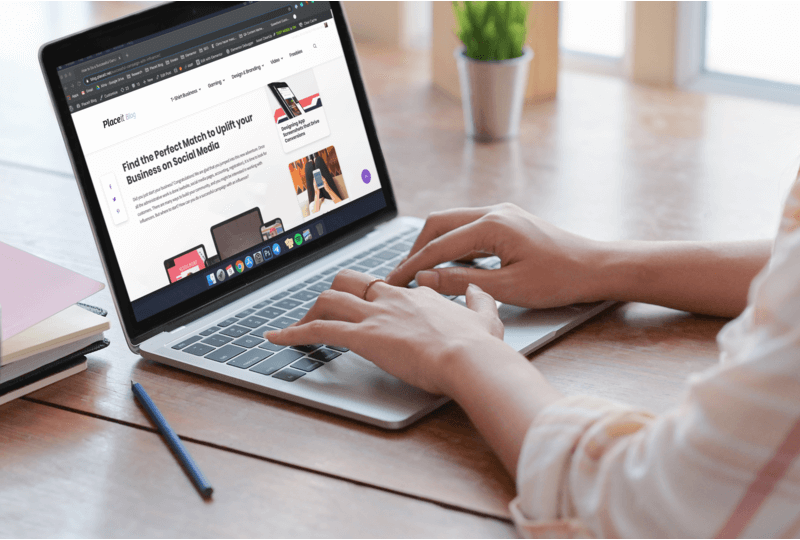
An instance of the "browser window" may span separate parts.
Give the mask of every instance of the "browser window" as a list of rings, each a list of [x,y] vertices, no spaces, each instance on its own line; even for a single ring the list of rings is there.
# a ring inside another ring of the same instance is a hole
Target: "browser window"
[[[251,5],[216,16],[82,62],[74,62],[60,70],[80,142],[133,308],[138,320],[262,264],[276,264],[281,254],[304,247],[326,231],[322,217],[382,189],[337,31],[326,2],[295,4],[268,3]]]

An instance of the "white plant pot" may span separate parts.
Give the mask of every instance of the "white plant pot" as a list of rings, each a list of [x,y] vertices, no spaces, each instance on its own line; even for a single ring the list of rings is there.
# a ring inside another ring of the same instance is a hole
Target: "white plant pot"
[[[502,61],[482,61],[469,58],[464,54],[465,48],[461,47],[454,52],[458,67],[466,134],[478,140],[487,141],[515,138],[518,134],[527,83],[530,63],[534,55],[533,51],[528,47],[524,47],[522,56]]]

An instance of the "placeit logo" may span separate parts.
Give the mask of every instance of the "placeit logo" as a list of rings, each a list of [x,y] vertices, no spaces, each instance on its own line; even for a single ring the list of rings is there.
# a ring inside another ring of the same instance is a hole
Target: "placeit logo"
[[[130,113],[121,114],[115,117],[103,120],[103,127],[104,129],[112,126],[120,124],[128,120],[136,118],[136,112]]]

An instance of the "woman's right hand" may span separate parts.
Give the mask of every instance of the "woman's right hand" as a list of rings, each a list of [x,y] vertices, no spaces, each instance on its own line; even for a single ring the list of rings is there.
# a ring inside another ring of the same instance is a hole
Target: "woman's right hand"
[[[602,299],[602,288],[595,277],[597,261],[602,255],[602,244],[565,231],[510,204],[501,204],[495,206],[480,208],[463,208],[434,213],[430,215],[409,254],[385,280],[392,285],[405,286],[414,278],[420,286],[427,286],[441,294],[463,295],[471,282],[475,284],[499,301],[530,308],[547,308]],[[459,267],[435,269],[436,265],[450,261],[469,259],[495,254],[501,259],[502,267],[494,270]]]

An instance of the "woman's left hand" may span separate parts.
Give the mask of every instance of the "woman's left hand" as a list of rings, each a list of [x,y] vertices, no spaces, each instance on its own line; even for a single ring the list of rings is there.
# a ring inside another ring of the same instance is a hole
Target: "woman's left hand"
[[[427,287],[408,289],[392,286],[369,275],[344,269],[335,278],[331,289],[323,292],[306,316],[295,325],[264,334],[270,341],[279,345],[291,345],[321,343],[348,348],[373,362],[386,371],[411,384],[432,393],[450,395],[450,381],[460,372],[455,364],[473,347],[483,348],[494,343],[500,347],[507,347],[502,343],[503,326],[499,319],[494,299],[473,284],[466,291],[466,307],[446,299]]]

